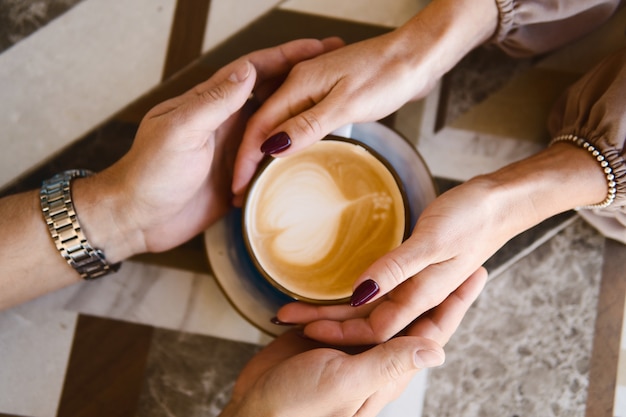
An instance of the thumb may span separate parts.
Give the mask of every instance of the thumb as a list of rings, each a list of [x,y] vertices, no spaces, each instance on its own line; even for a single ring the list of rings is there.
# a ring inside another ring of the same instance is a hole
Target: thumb
[[[252,91],[256,77],[254,66],[247,60],[237,60],[225,67],[208,80],[195,88],[189,93],[190,98],[182,109],[187,114],[185,120],[188,127],[195,127],[204,130],[208,129],[215,130],[245,104]]]
[[[386,385],[418,370],[441,365],[445,359],[445,354],[441,346],[429,339],[413,336],[405,336],[392,339],[360,354],[351,357],[355,368],[365,373],[360,379],[363,383],[367,384],[372,391],[376,391]]]

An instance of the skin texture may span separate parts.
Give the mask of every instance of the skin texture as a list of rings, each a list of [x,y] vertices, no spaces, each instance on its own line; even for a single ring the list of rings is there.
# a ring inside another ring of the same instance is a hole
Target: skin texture
[[[298,335],[298,331],[291,331],[280,337],[253,358],[241,373],[235,385],[232,399],[224,411],[221,417],[274,416],[331,417],[376,416],[388,402],[398,397],[415,374],[422,368],[442,364],[444,357],[441,348],[449,339],[458,326],[467,310],[483,288],[487,277],[486,271],[481,268],[439,306],[412,323],[402,335],[382,344],[370,348],[362,347],[340,350]]]
[[[421,215],[411,237],[398,248],[374,262],[354,284],[353,300],[357,306],[312,306],[302,303],[288,304],[277,313],[281,322],[302,324],[306,336],[328,343],[345,345],[379,343],[389,339],[423,313],[438,305],[509,239],[553,215],[578,206],[603,201],[607,191],[606,181],[598,165],[585,151],[568,144],[558,144],[537,155],[493,173],[473,179],[437,198]],[[296,65],[285,81],[250,120],[236,158],[232,187],[237,205],[258,163],[276,137],[290,137],[290,145],[277,152],[269,152],[275,157],[288,157],[322,138],[331,131],[348,123],[378,120],[395,111],[409,100],[424,97],[436,82],[470,50],[490,39],[497,30],[499,12],[495,0],[435,0],[400,28],[384,35],[347,46]]]
[[[379,120],[395,111],[410,100],[424,97],[444,73],[454,66],[465,54],[491,36],[497,25],[497,9],[493,0],[435,0],[402,27],[387,34],[362,41],[300,63],[294,67],[285,81],[250,120],[237,156],[232,188],[236,198],[235,203],[240,204],[246,188],[263,154],[260,150],[263,143],[275,134],[285,132],[292,140],[292,145],[275,156],[288,156],[319,140],[335,129],[349,123]]]
[[[368,304],[355,308],[348,305],[326,306],[319,307],[300,303],[288,304],[279,311],[278,318],[283,322],[307,324],[304,331],[308,336],[328,343],[345,344],[376,343],[387,340],[422,313],[439,304],[475,270],[512,237],[553,215],[578,206],[596,203],[605,197],[607,190],[606,180],[596,161],[586,151],[568,143],[556,144],[534,156],[506,167],[496,172],[472,179],[444,193],[430,204],[421,215],[411,236],[404,244],[375,262],[355,284],[355,288],[365,280],[372,279],[380,285],[380,291]]]
[[[103,250],[109,262],[115,263],[139,253],[164,251],[181,244],[204,230],[231,207],[230,183],[234,158],[251,109],[247,100],[254,87],[268,92],[297,63],[341,46],[341,40],[333,38],[321,41],[311,39],[291,42],[277,47],[251,53],[224,67],[206,81],[180,96],[157,105],[142,120],[132,147],[128,153],[108,169],[91,177],[72,181],[73,200],[83,230],[92,246]],[[38,191],[34,190],[0,199],[0,225],[10,238],[0,241],[0,310],[79,281],[79,277],[57,252],[44,222],[39,205]]]
[[[122,159],[105,171],[73,183],[72,194],[84,232],[94,246],[102,248],[112,263],[141,252],[166,250],[194,236],[223,215],[230,207],[230,182],[234,156],[250,111],[247,100],[255,84],[261,90],[288,71],[295,63],[340,46],[339,39],[301,40],[250,54],[225,67],[204,83],[181,95],[156,106],[142,121],[132,148]],[[480,267],[473,276],[439,306],[413,323],[402,336],[375,347],[361,347],[344,351],[298,336],[294,331],[280,337],[253,359],[238,378],[232,399],[222,416],[374,416],[389,401],[399,395],[414,374],[424,368],[441,364],[445,358],[441,346],[447,342],[486,281],[486,271]],[[50,238],[41,214],[36,190],[0,199],[0,225],[13,239],[4,239],[0,253],[0,305],[4,308],[78,281],[78,274],[59,256]]]

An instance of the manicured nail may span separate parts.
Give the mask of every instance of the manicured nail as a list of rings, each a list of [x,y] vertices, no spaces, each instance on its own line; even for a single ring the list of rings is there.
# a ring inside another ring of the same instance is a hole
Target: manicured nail
[[[351,298],[350,305],[354,307],[357,307],[362,305],[373,298],[379,291],[380,289],[379,285],[375,281],[368,279],[359,285],[355,290]]]
[[[445,357],[439,351],[433,350],[418,350],[415,354],[415,363],[417,367],[421,369],[438,366],[444,363]]]
[[[274,317],[270,319],[271,323],[282,326],[291,326],[296,325],[293,323],[283,322],[278,319],[277,317]]]
[[[279,132],[266,140],[261,146],[261,150],[264,154],[269,155],[275,154],[283,151],[288,148],[291,144],[291,140],[288,134],[284,132]]]

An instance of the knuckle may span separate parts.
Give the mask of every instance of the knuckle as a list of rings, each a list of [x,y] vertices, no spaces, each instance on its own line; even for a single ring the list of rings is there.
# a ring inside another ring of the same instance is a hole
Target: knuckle
[[[403,282],[408,278],[407,272],[403,264],[394,258],[386,258],[382,264],[382,272],[392,284],[394,288],[399,285]]]
[[[290,78],[305,78],[309,76],[308,70],[309,64],[309,62],[305,60],[306,61],[301,61],[296,63],[293,65],[289,75]]]
[[[321,137],[322,126],[318,117],[313,111],[307,111],[300,114],[296,121],[296,129],[300,132],[305,136]]]
[[[203,102],[210,103],[216,102],[224,100],[227,96],[226,89],[221,85],[216,85],[206,90],[200,91],[199,97]]]
[[[390,340],[395,334],[393,329],[393,325],[385,325],[381,326],[377,326],[373,328],[373,331],[370,337],[370,342],[376,345],[380,345]]]
[[[381,371],[383,376],[391,380],[396,380],[400,378],[404,375],[405,371],[405,367],[403,361],[394,354],[394,352],[386,352],[387,360],[382,362],[382,369]]]

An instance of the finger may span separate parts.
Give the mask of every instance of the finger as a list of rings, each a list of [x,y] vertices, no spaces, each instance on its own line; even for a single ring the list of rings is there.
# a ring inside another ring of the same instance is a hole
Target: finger
[[[182,129],[193,134],[180,135],[184,140],[189,136],[196,136],[206,138],[206,135],[194,135],[198,132],[212,132],[222,125],[229,117],[244,105],[252,90],[256,76],[254,67],[246,60],[238,60],[223,68],[223,72],[215,75],[203,83],[198,85],[183,95],[154,108],[150,117],[159,117],[171,112],[175,112],[175,121],[174,128]],[[197,145],[189,142],[189,147]]]
[[[342,364],[341,368],[334,372],[336,379],[340,379],[345,374],[349,375],[350,384],[345,387],[349,390],[342,397],[344,403],[349,403],[352,398],[355,404],[359,404],[359,409],[354,412],[354,417],[376,416],[386,404],[398,397],[416,372],[422,369],[441,365],[446,358],[443,349],[433,341],[420,337],[406,336],[397,338],[356,355],[341,357]]]
[[[317,321],[307,325],[304,329],[305,334],[309,337],[326,343],[342,345],[382,343],[397,334],[416,318],[440,304],[468,278],[471,274],[462,275],[453,263],[438,265],[432,265],[410,280],[406,281],[386,296],[368,317],[351,319],[343,321]]]
[[[402,379],[418,370],[441,365],[445,359],[444,350],[435,342],[426,338],[411,336],[402,336],[378,345],[364,352],[346,359],[348,368],[353,376],[352,380],[361,385],[357,388],[363,393],[368,393],[372,394],[384,388],[390,384]]]
[[[277,319],[283,323],[298,324],[305,324],[320,320],[333,320],[342,321],[357,317],[367,317],[378,304],[378,302],[369,303],[357,308],[352,307],[346,304],[336,305],[325,305],[321,306],[300,302],[293,302],[285,305],[278,310],[277,315]]]
[[[246,57],[257,69],[259,84],[272,79],[278,76],[284,76],[299,62],[306,60],[341,47],[344,43],[339,37],[331,37],[320,40],[314,39],[301,39],[285,43],[278,46],[257,51],[250,53]]]
[[[290,42],[270,50],[261,51],[250,58],[259,72],[259,80],[265,81],[290,71],[297,63],[315,56],[336,49],[344,44],[339,38],[328,38],[321,41],[311,40],[303,40]],[[235,196],[242,196],[259,163],[265,155],[260,151],[260,146],[272,129],[272,124],[277,120],[271,111],[263,110],[265,105],[250,119],[242,144],[239,150],[235,165],[235,174],[233,179],[232,190]],[[261,95],[267,95],[267,89],[263,86]],[[262,100],[266,97],[258,97]],[[279,104],[273,107],[281,107]]]
[[[286,74],[296,63],[313,57],[326,52],[337,47],[337,45],[342,43],[341,38],[329,38],[324,40],[310,39],[302,39],[288,42],[275,47],[267,48],[255,51],[241,57],[220,69],[210,78],[194,87],[190,92],[193,95],[213,87],[216,81],[220,81],[228,77],[232,74],[234,66],[239,66],[243,62],[247,61],[254,66],[257,76],[256,80],[257,84],[273,78],[277,76]]]
[[[330,37],[319,41],[311,39],[296,41],[293,44],[289,43],[285,44],[283,49],[279,51],[279,56],[275,56],[270,59],[262,59],[256,60],[252,57],[253,63],[260,72],[254,92],[255,99],[260,103],[265,102],[278,88],[284,81],[290,69],[299,62],[313,57],[339,48],[345,44],[339,37]],[[311,43],[305,49],[300,46],[301,43]],[[264,67],[269,65],[275,70],[270,71]]]
[[[407,330],[407,334],[415,336],[419,336],[434,340],[443,347],[446,344],[457,329],[466,313],[482,291],[487,281],[488,275],[486,269],[481,267],[473,274],[456,290],[447,297],[445,301],[415,321]]]
[[[389,292],[426,267],[441,261],[440,259],[434,259],[421,240],[415,239],[418,233],[414,233],[409,239],[396,248],[375,261],[354,283],[354,291],[350,302],[352,306],[357,307],[374,300]]]
[[[249,131],[253,133],[254,145],[261,146],[271,132],[285,131],[292,134],[292,136],[301,134],[297,129],[288,129],[289,125],[303,125],[302,129],[308,130],[308,135],[316,136],[317,131],[310,132],[311,128],[315,129],[315,111],[309,108],[322,100],[310,97],[311,92],[317,92],[321,86],[331,86],[337,82],[339,76],[330,70],[323,74],[317,73],[313,79],[308,73],[300,74],[297,66],[292,71],[280,88],[274,92],[272,96],[267,98],[264,104],[249,124]],[[322,95],[327,103],[319,103],[317,110],[328,117],[338,114],[335,105],[335,101],[332,97],[328,98]],[[326,53],[344,46],[343,40],[338,38],[327,38],[321,41]],[[301,143],[312,143],[320,137],[308,141],[308,137],[303,137]],[[338,127],[338,125],[325,131],[322,136]],[[295,60],[291,60],[291,68],[296,64]],[[326,76],[329,80],[325,82],[320,80]],[[294,95],[294,91],[303,95]]]
[[[314,143],[338,127],[354,121],[349,113],[350,109],[345,106],[346,95],[341,94],[342,74],[335,71],[319,71],[306,66],[295,66],[284,82],[265,102],[249,123],[250,141],[254,143],[254,147],[263,148],[265,153],[275,155],[286,156]],[[270,146],[274,137],[279,133],[287,135],[292,141],[288,147],[278,150]]]
[[[315,105],[316,100],[309,99],[306,93],[296,101],[286,96],[296,90],[307,91],[307,86],[299,82],[297,87],[290,87],[296,84],[289,77],[282,85],[261,107],[249,121],[239,153],[235,169],[235,175],[233,183],[233,192],[237,195],[243,193],[254,174],[259,163],[265,155],[274,155],[287,156],[309,146],[322,138],[335,129],[348,123],[358,121],[348,113],[347,109],[336,111],[343,104],[343,99],[339,100],[340,95],[326,97]],[[320,84],[334,84],[335,80],[318,82]],[[335,74],[330,73],[323,76],[335,77]],[[309,89],[318,88],[317,85]]]

